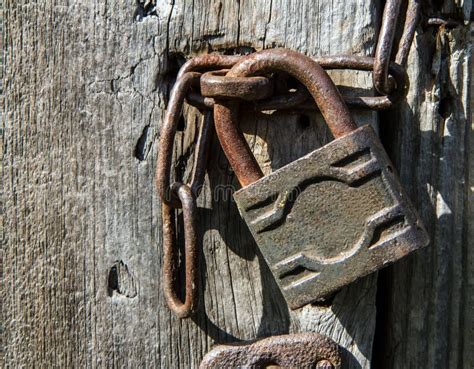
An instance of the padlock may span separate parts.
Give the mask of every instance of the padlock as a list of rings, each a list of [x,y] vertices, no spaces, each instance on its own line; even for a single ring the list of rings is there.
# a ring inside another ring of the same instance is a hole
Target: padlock
[[[243,77],[261,75],[268,72],[281,71],[288,73],[304,84],[315,100],[333,135],[335,140],[264,177],[238,125],[238,104],[234,101],[217,100],[214,109],[216,130],[224,151],[243,188],[234,193],[234,198],[240,211],[290,307],[295,309],[320,299],[361,277],[377,270],[428,244],[429,238],[413,206],[402,188],[392,165],[374,130],[368,124],[358,129],[336,87],[325,71],[313,60],[299,53],[283,49],[271,49],[249,55],[234,66],[227,75],[233,77]]]

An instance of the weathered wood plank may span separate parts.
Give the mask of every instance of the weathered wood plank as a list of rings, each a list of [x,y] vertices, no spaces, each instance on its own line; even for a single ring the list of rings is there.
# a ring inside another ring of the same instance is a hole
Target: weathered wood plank
[[[4,147],[5,223],[5,285],[7,289],[4,312],[7,367],[131,366],[195,368],[212,344],[272,334],[310,330],[326,333],[346,348],[351,368],[369,368],[375,312],[375,275],[338,293],[331,307],[312,306],[295,313],[289,312],[234,205],[216,197],[216,186],[237,185],[215,140],[205,191],[199,200],[203,238],[202,275],[204,293],[198,318],[179,322],[165,306],[161,290],[161,240],[159,203],[153,185],[157,134],[178,59],[204,52],[283,46],[316,55],[344,52],[370,55],[374,46],[374,26],[378,10],[376,1],[307,2],[303,1],[159,1],[154,10],[149,1],[67,2],[50,0],[37,3],[6,1],[4,45],[5,65]],[[249,118],[248,127],[252,127],[250,138],[266,171],[281,166],[327,141],[327,133],[318,117],[311,115],[312,126],[298,125],[298,116],[274,114]],[[188,150],[197,120],[189,119],[186,134],[180,133],[178,155]],[[371,85],[368,74],[357,73],[339,77],[342,84]],[[357,116],[360,122],[373,121],[372,113]]]
[[[386,368],[471,368],[474,362],[473,287],[473,249],[472,236],[468,232],[468,225],[473,223],[467,208],[469,185],[468,178],[469,156],[469,142],[472,138],[469,94],[471,70],[470,30],[467,22],[472,5],[470,1],[444,1],[426,5],[424,19],[430,15],[457,20],[460,24],[455,28],[420,26],[410,55],[409,70],[411,85],[407,100],[397,111],[383,116],[382,132],[400,171],[402,181],[416,205],[430,234],[431,240],[430,246],[379,274],[381,279],[380,315],[377,337],[375,351],[379,355],[375,365]]]
[[[319,331],[333,338],[345,348],[349,368],[369,368],[375,322],[375,274],[339,292],[330,307],[312,306],[290,313],[237,211],[225,189],[237,184],[214,138],[206,186],[199,200],[202,238],[202,283],[204,290],[197,318],[180,322],[166,309],[161,290],[161,212],[153,183],[157,134],[179,60],[210,51],[229,52],[283,46],[318,56],[345,52],[369,56],[373,52],[380,1],[256,1],[183,0],[154,2],[147,0],[17,2],[10,0],[5,1],[3,90],[5,94],[3,110],[4,258],[4,301],[3,312],[6,367],[195,367],[214,343],[244,340],[271,334],[302,331]],[[381,286],[389,289],[380,321],[385,321],[383,367],[434,367],[467,368],[473,361],[473,269],[466,214],[468,127],[468,27],[458,27],[452,30],[420,29],[409,61],[412,89],[404,107],[383,117],[384,136],[400,169],[403,180],[433,236],[433,246],[384,273]],[[309,114],[310,126],[298,114],[274,114],[243,117],[243,127],[265,172],[275,169],[327,142],[329,136],[319,116]],[[187,109],[187,130],[177,135],[177,171],[192,159],[194,133],[199,120],[194,109]],[[470,0],[431,4],[433,10],[448,14],[469,13]],[[349,72],[335,77],[341,85],[371,86],[369,74]],[[376,121],[373,113],[358,113],[359,123]]]

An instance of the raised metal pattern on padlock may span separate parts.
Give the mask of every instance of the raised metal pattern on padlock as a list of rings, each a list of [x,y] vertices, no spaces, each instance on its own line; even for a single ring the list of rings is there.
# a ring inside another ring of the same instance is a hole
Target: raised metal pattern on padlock
[[[295,161],[237,192],[234,196],[240,212],[250,229],[291,308],[297,308],[325,296],[347,284],[386,265],[399,259],[427,243],[428,238],[393,171],[391,163],[371,126],[365,126]]]
[[[338,345],[330,339],[318,333],[300,333],[285,335],[268,337],[249,344],[220,345],[211,350],[204,358],[200,365],[200,369],[209,368],[264,368],[272,365],[285,368],[297,368],[340,369],[341,365],[341,358]]]
[[[232,76],[251,76],[269,70],[284,70],[305,84],[317,103],[336,140],[323,147],[264,177],[243,136],[237,129],[235,105],[228,105],[224,100],[215,106],[215,125],[223,148],[243,188],[235,193],[234,197],[241,214],[250,229],[282,292],[290,307],[294,309],[322,298],[346,285],[403,257],[428,243],[428,236],[395,174],[391,163],[371,126],[357,127],[334,84],[320,67],[304,55],[288,50],[272,49],[253,54],[235,65],[228,73]]]

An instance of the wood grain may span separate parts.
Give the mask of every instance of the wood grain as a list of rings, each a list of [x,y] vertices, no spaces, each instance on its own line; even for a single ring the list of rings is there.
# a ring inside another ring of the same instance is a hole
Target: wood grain
[[[205,189],[199,200],[202,238],[203,296],[197,319],[178,321],[165,306],[161,290],[161,240],[159,203],[153,185],[157,133],[179,60],[213,50],[230,52],[284,46],[314,55],[342,52],[365,54],[373,52],[376,11],[370,1],[362,6],[357,0],[327,6],[326,2],[193,1],[158,2],[154,10],[147,1],[137,4],[133,1],[21,3],[6,1],[5,21],[5,155],[6,223],[5,282],[8,292],[5,309],[6,359],[9,367],[36,366],[195,367],[214,343],[251,339],[271,334],[312,330],[327,334],[347,348],[348,367],[367,368],[370,360],[375,314],[375,279],[374,275],[340,293],[331,307],[309,307],[291,314],[229,197],[222,199],[216,189],[237,185],[215,140]],[[273,115],[245,118],[254,147],[265,169],[277,168],[324,143],[328,136],[318,117],[311,115],[312,125],[298,125],[298,116]],[[177,172],[192,158],[194,132],[200,118],[189,108],[186,133],[178,133]],[[350,74],[345,81],[370,86],[368,75]],[[373,120],[373,114],[361,114],[359,121]]]
[[[470,27],[467,22],[472,5],[471,1],[457,2],[435,2],[424,10],[424,19],[433,16],[455,19],[460,25],[453,27],[430,27],[425,24],[419,27],[408,65],[411,87],[406,102],[397,111],[381,116],[382,133],[400,172],[401,178],[430,233],[431,243],[427,249],[418,252],[379,274],[380,298],[378,302],[379,317],[374,352],[379,354],[374,366],[386,368],[471,368],[474,362],[473,286],[473,237],[467,232],[472,219],[468,212],[468,191],[473,192],[469,187],[468,173],[470,145],[472,138],[469,94],[471,73]]]
[[[372,55],[380,11],[380,1],[189,0],[161,1],[139,0],[17,2],[5,0],[3,43],[3,186],[4,264],[2,320],[4,325],[4,367],[138,367],[195,368],[212,345],[289,332],[317,331],[327,335],[344,347],[346,368],[370,368],[375,326],[376,274],[341,290],[329,306],[308,306],[296,312],[289,311],[228,192],[238,185],[214,137],[205,190],[198,200],[202,241],[202,297],[196,319],[179,321],[166,309],[161,288],[161,230],[160,207],[153,181],[160,124],[180,61],[207,52],[244,52],[272,47],[286,47],[312,55],[347,54]],[[450,362],[463,362],[466,369],[472,354],[472,316],[467,299],[472,297],[472,253],[467,247],[466,226],[467,125],[469,114],[467,106],[468,57],[464,51],[469,40],[463,27],[441,33],[436,44],[430,35],[418,36],[411,59],[412,92],[399,113],[399,135],[389,138],[404,181],[434,237],[434,247],[390,270],[390,314],[385,317],[392,332],[383,350],[393,368],[406,363],[442,363],[455,344]],[[328,132],[318,114],[244,114],[242,126],[265,172],[279,167],[329,141]],[[194,108],[185,108],[186,130],[178,133],[175,172],[189,178],[196,129],[201,118]],[[339,85],[370,89],[371,79],[368,73],[347,72],[332,74]],[[377,122],[376,113],[356,113],[358,123]],[[437,109],[453,105],[445,119],[438,119]],[[452,76],[448,90],[444,82],[447,76]],[[421,52],[427,41],[430,53]],[[445,105],[439,103],[445,95],[449,97]]]

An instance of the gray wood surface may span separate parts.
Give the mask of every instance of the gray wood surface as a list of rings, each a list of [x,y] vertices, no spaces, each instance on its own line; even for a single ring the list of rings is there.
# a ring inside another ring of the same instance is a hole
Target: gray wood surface
[[[376,273],[340,291],[329,306],[309,306],[295,312],[289,311],[226,189],[238,186],[214,137],[205,189],[198,201],[202,242],[202,296],[197,318],[179,321],[165,306],[161,286],[161,231],[160,206],[153,183],[160,124],[178,64],[186,58],[209,52],[245,52],[272,47],[286,47],[312,55],[347,54],[372,55],[380,9],[379,0],[312,1],[256,0],[147,1],[139,0],[21,2],[4,0],[3,47],[3,185],[4,267],[2,315],[5,367],[140,367],[193,368],[214,344],[289,332],[318,331],[331,337],[345,348],[346,368],[370,368],[376,320]],[[382,126],[395,125],[383,132],[406,185],[433,236],[432,247],[387,271],[382,281],[390,288],[379,300],[388,304],[378,318],[386,329],[380,353],[387,367],[440,367],[449,361],[449,368],[469,368],[473,351],[472,302],[472,250],[468,249],[467,223],[468,81],[468,27],[447,30],[420,29],[410,59],[411,93],[401,109],[381,117]],[[309,114],[310,126],[300,114],[245,114],[242,125],[265,172],[275,169],[328,142],[328,134],[319,115]],[[196,128],[201,118],[194,108],[186,108],[186,130],[177,134],[176,169],[188,179]],[[371,88],[371,78],[367,73],[346,72],[333,74],[339,85]],[[356,113],[358,123],[378,121],[375,113]],[[438,10],[451,14],[454,7]]]
[[[377,321],[376,355],[381,355],[376,367],[391,368],[472,368],[474,364],[474,248],[471,217],[468,211],[468,191],[472,209],[472,176],[470,187],[468,178],[469,162],[469,145],[472,140],[470,101],[471,48],[469,19],[472,1],[443,1],[424,9],[424,16],[435,15],[456,20],[459,24],[453,27],[430,27],[425,24],[419,28],[409,59],[409,72],[411,87],[406,102],[397,111],[381,116],[382,133],[399,170],[401,178],[430,233],[431,243],[429,247],[411,256],[380,273],[378,311],[381,315]]]

